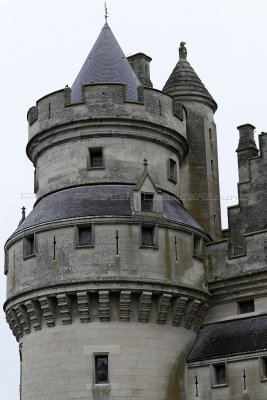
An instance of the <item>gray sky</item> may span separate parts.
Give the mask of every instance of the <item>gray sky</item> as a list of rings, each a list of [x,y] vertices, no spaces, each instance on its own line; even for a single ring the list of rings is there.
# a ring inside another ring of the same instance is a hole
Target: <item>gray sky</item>
[[[267,130],[266,111],[267,80],[266,75],[267,53],[267,0],[163,0],[108,0],[109,24],[126,55],[143,52],[152,57],[151,72],[154,88],[161,89],[178,61],[178,48],[181,40],[187,43],[189,61],[219,105],[215,118],[217,124],[223,222],[223,227],[227,226],[226,207],[236,202],[237,165],[235,152],[238,141],[236,126],[249,122],[256,126],[256,137],[262,131]],[[9,235],[14,231],[21,217],[21,208],[24,204],[29,212],[33,204],[33,168],[25,153],[27,138],[26,114],[29,107],[45,94],[72,84],[104,23],[104,9],[103,0],[0,0],[0,48],[1,54],[0,75],[1,139],[0,156],[2,185],[0,200],[1,221],[0,242],[1,249]],[[4,319],[4,314],[0,312],[0,350],[2,365],[0,376],[0,398],[4,400],[19,400],[19,361],[17,344]],[[0,281],[1,304],[5,298],[5,278],[2,274]],[[4,255],[1,250],[2,272]]]

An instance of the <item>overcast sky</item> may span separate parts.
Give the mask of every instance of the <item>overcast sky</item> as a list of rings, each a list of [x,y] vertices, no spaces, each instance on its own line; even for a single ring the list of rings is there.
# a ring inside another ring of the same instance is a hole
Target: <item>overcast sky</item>
[[[187,43],[189,61],[218,104],[215,120],[217,124],[223,222],[227,226],[226,207],[236,203],[237,164],[235,151],[238,141],[237,125],[251,123],[256,126],[256,137],[262,131],[267,130],[266,107],[267,80],[266,75],[267,53],[266,41],[267,35],[267,0],[261,0],[131,0],[108,0],[109,24],[126,55],[143,52],[152,57],[151,72],[154,88],[161,89],[178,61],[178,48],[181,40]],[[34,202],[33,189],[33,168],[25,153],[27,138],[27,126],[26,115],[28,108],[35,104],[36,100],[46,94],[72,84],[104,23],[104,9],[103,0],[0,0],[0,71],[1,93],[0,97],[1,121],[0,133],[1,137],[0,157],[1,169],[1,217],[0,248],[2,249],[7,238],[15,229],[21,217],[21,207],[25,204],[29,213]],[[17,344],[1,312],[0,317],[0,350],[2,366],[0,376],[0,398],[4,400],[19,400],[19,361]],[[5,298],[5,278],[3,274],[0,282],[1,304]],[[4,253],[1,249],[1,267],[3,272]]]

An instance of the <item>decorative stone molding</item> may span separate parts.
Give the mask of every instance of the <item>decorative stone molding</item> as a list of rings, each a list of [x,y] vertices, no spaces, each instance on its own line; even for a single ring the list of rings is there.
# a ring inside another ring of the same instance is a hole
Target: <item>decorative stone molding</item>
[[[52,327],[55,326],[55,318],[54,307],[51,300],[47,297],[41,297],[39,300],[41,308],[46,324],[48,327]]]
[[[189,309],[185,319],[185,327],[188,329],[190,329],[193,323],[193,321],[196,315],[201,304],[202,303],[198,300],[193,300],[189,307]]]
[[[88,293],[85,291],[81,292],[78,292],[77,295],[78,311],[79,309],[80,319],[83,324],[84,323],[90,322],[89,304],[89,300]]]
[[[181,322],[182,318],[184,314],[185,309],[187,305],[188,299],[188,297],[181,296],[175,301],[173,309],[173,323],[171,323],[175,326],[179,326]]]
[[[18,319],[24,333],[29,334],[31,330],[31,327],[29,317],[24,306],[22,305],[17,305],[14,307],[14,311]]]
[[[65,294],[59,294],[61,295],[57,295],[58,306],[62,321],[63,325],[70,324],[72,323],[71,312],[71,304],[69,299],[67,295]]]
[[[30,321],[32,325],[35,330],[40,330],[41,328],[41,319],[40,310],[37,304],[37,303],[32,300],[30,300],[25,302],[26,309],[29,316]]]
[[[208,311],[210,307],[208,304],[202,304],[200,307],[196,317],[195,322],[194,330],[197,332],[199,329],[204,320],[206,319]]]
[[[140,299],[139,316],[139,322],[148,322],[149,318],[150,311],[151,307],[152,297],[152,292],[143,292]]]
[[[99,317],[101,322],[104,322],[109,321],[109,314],[110,310],[109,305],[109,291],[99,291]]]
[[[18,322],[16,320],[14,314],[12,310],[9,310],[6,314],[6,318],[9,325],[13,333],[17,340],[18,342],[23,335],[23,333],[20,327]]]
[[[120,321],[124,321],[128,322],[130,320],[131,302],[131,291],[121,291],[120,296]]]
[[[97,293],[98,299],[98,317],[100,322],[117,321],[121,321],[130,322],[130,321],[146,323],[151,322],[159,324],[171,324],[174,326],[180,326],[197,331],[205,319],[209,306],[206,300],[188,296],[179,295],[172,292],[159,292],[119,289],[114,290],[115,296],[110,296],[109,290],[96,290],[95,288],[90,291],[89,289],[68,291],[64,293],[57,292],[49,292],[49,295],[31,298],[26,296],[22,297],[20,301],[9,306],[7,306],[6,315],[7,320],[14,335],[18,341],[25,334],[29,334],[31,329],[40,330],[42,327],[42,323],[46,322],[47,327],[52,327],[61,322],[63,325],[72,324],[72,313],[78,310],[81,324],[91,322],[91,316],[94,315],[94,320],[97,319],[97,315],[95,301],[90,301],[91,295],[94,299]],[[151,313],[152,305],[155,312]],[[113,310],[112,314],[109,310]]]
[[[161,324],[165,324],[170,305],[172,296],[168,294],[164,294],[160,297],[159,304],[157,318],[157,323]]]

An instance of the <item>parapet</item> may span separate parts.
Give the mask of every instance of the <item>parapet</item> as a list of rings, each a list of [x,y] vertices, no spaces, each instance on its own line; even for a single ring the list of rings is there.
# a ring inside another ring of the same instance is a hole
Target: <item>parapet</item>
[[[267,235],[267,228],[261,231],[248,233],[244,235],[244,248],[237,251],[234,247],[231,238],[222,240],[223,241],[208,243],[206,249],[206,264],[210,282],[218,281],[248,275],[259,272],[266,271],[266,254],[264,250],[266,245]]]
[[[174,101],[173,97],[155,89],[139,87],[138,92],[138,102],[128,101],[126,97],[126,85],[119,83],[98,83],[96,84],[86,84],[82,86],[82,93],[83,101],[80,103],[71,103],[71,88],[66,88],[49,94],[37,101],[36,106],[30,108],[27,117],[29,124],[29,140],[41,132],[46,131],[56,126],[87,120],[101,119],[102,123],[105,119],[126,119],[146,121],[174,131],[182,136],[186,139],[186,113],[184,107],[179,103]]]

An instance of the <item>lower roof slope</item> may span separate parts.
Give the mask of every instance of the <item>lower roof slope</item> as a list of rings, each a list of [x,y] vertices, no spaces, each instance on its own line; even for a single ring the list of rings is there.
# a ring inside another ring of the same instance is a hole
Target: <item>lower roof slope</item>
[[[75,218],[98,217],[130,217],[134,215],[134,210],[132,200],[132,187],[128,185],[92,185],[65,189],[51,194],[38,201],[31,212],[24,221],[20,224],[15,233],[22,231],[25,229],[37,226],[41,224]],[[184,207],[181,201],[176,197],[163,192],[163,216],[166,220],[175,222],[181,225],[196,229],[205,233],[201,227]]]
[[[193,347],[187,359],[188,363],[218,358],[228,357],[230,356],[263,351],[267,350],[267,315],[223,322],[207,325],[200,330]]]

